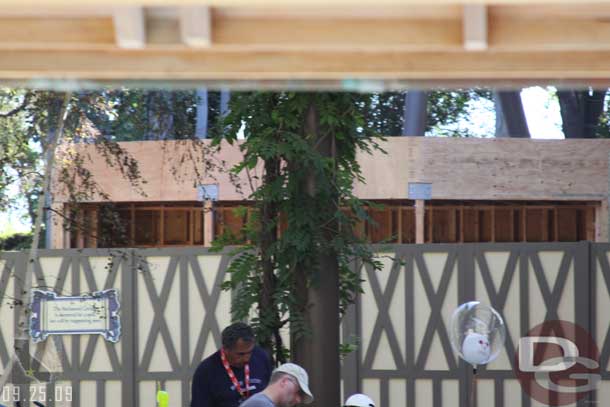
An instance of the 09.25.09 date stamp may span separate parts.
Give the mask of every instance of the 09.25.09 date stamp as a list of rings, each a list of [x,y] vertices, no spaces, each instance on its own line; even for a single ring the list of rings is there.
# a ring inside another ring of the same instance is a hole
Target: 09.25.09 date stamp
[[[7,384],[0,388],[0,403],[15,403],[20,401],[27,402],[32,402],[36,401],[42,404],[61,402],[72,402],[72,386],[68,384],[62,384],[56,383],[51,387],[46,384],[33,384],[22,386]]]

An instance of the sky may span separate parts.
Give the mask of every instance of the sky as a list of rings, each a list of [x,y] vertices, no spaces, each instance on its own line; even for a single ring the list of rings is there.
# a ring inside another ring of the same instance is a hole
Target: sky
[[[554,96],[555,88],[531,87],[522,90],[521,95],[527,122],[532,138],[539,139],[564,139],[561,127],[561,119],[559,105],[557,100]],[[481,137],[488,137],[494,134],[495,128],[495,116],[492,103],[488,101],[489,105],[470,106],[470,119],[463,124],[471,133]],[[21,207],[7,213],[0,213],[0,236],[12,232],[28,232],[31,226],[28,220],[23,218],[26,213],[25,207]],[[18,188],[13,188],[11,192],[15,195],[19,193]]]

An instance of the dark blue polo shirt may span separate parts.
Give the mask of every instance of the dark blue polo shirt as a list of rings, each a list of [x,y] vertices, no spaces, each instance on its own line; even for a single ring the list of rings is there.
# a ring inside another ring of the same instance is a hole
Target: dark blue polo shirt
[[[201,362],[195,372],[192,383],[192,394],[191,407],[237,407],[241,400],[238,392],[228,376],[222,364],[219,350],[213,354]],[[266,353],[262,348],[255,346],[252,353],[249,363],[250,369],[250,395],[260,392],[267,386],[272,370],[272,365],[270,360]],[[244,369],[231,367],[243,390],[245,387]]]

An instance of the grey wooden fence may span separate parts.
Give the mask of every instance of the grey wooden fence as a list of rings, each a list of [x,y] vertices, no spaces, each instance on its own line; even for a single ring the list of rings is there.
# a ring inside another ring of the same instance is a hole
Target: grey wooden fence
[[[610,244],[578,243],[516,244],[396,245],[374,246],[385,266],[381,272],[361,269],[365,292],[344,318],[342,333],[345,340],[358,339],[359,347],[343,361],[343,394],[364,391],[377,400],[379,406],[470,406],[470,369],[452,353],[448,333],[448,320],[454,308],[462,302],[477,299],[490,304],[504,316],[508,327],[506,347],[497,360],[479,372],[476,400],[479,406],[514,407],[539,406],[522,391],[512,369],[518,339],[544,320],[561,319],[573,322],[589,330],[599,345],[602,382],[598,390],[580,404],[610,399],[610,311]],[[54,371],[57,386],[71,387],[71,400],[54,400],[46,405],[129,406],[153,406],[157,382],[170,392],[171,406],[187,406],[190,399],[190,378],[199,361],[219,346],[221,328],[230,322],[231,293],[219,290],[230,260],[226,253],[211,253],[204,249],[66,250],[41,251],[35,265],[35,285],[71,295],[108,288],[119,288],[121,296],[122,339],[118,344],[112,344],[95,335],[53,336],[38,344],[31,344],[32,367]],[[1,253],[0,260],[0,364],[5,369],[10,357],[18,307],[13,304],[23,297],[22,281],[26,269],[27,253]]]

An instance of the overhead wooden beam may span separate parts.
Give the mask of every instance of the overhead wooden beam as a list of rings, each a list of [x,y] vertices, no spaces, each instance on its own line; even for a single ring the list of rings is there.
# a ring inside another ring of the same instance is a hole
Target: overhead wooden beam
[[[490,16],[489,48],[496,50],[521,50],[525,51],[536,50],[553,51],[576,50],[607,50],[610,43],[610,25],[607,20],[596,18],[563,18],[559,19],[543,18],[537,20],[529,19],[507,19]]]
[[[78,6],[196,6],[229,7],[286,7],[287,3],[285,0],[80,0]],[[531,4],[531,0],[334,0],[331,6],[336,7],[371,6],[371,7],[390,6],[435,5],[495,4],[502,5],[526,5]],[[3,5],[24,7],[38,6],[42,3],[45,7],[62,6],[70,7],[74,5],[73,0],[3,0]],[[314,6],[329,6],[328,0],[292,0],[289,7]],[[574,4],[574,0],[536,0],[536,4],[546,5],[553,4]],[[596,0],[592,3],[601,4],[610,4],[610,0]]]
[[[211,32],[212,28],[211,11],[209,7],[184,7],[180,9],[180,25],[182,42],[188,46],[198,48],[203,48],[211,46]]]
[[[217,51],[257,52],[262,51],[375,51],[418,52],[422,51],[457,52],[466,49],[483,49],[486,41],[488,50],[516,52],[529,51],[610,51],[610,26],[605,19],[585,14],[570,16],[561,12],[555,16],[536,11],[537,18],[519,17],[509,8],[489,7],[486,36],[484,28],[485,18],[466,18],[464,26],[460,18],[425,18],[415,19],[404,17],[379,19],[353,18],[334,19],[326,18],[269,18],[222,15],[216,15],[210,20],[205,8],[192,12],[180,22],[177,18],[148,18],[145,23],[140,9],[129,17],[123,12],[115,19],[116,37],[111,17],[70,18],[58,17],[47,18],[33,17],[0,17],[0,50],[43,49],[114,50],[118,48],[142,48],[165,51],[183,50],[188,47],[209,47]],[[214,24],[214,42],[210,45],[211,33],[209,22]],[[469,26],[474,34],[463,33]],[[603,14],[610,16],[609,8]]]
[[[94,49],[100,47],[115,47],[113,22],[110,17],[92,18],[60,18],[56,17],[44,19],[40,18],[28,18],[24,17],[12,18],[0,17],[0,49],[55,48],[86,49]]]
[[[279,51],[242,52],[205,50],[189,51],[107,51],[103,52],[58,50],[5,50],[0,59],[0,78],[12,79],[44,78],[105,79],[125,80],[132,79],[186,80],[288,80],[299,79],[324,80],[369,79],[424,80],[462,80],[480,82],[487,80],[598,80],[607,83],[610,77],[610,52],[556,52],[551,53],[529,52],[481,52],[477,53],[391,52]]]
[[[480,51],[488,49],[488,34],[487,11],[487,6],[483,5],[465,5],[463,12],[463,33],[464,49],[471,51]]]
[[[461,24],[459,19],[418,19],[404,18],[380,19],[360,19],[296,18],[275,19],[267,18],[247,18],[243,17],[225,18],[214,19],[214,46],[236,48],[249,47],[255,49],[281,49],[285,50],[306,49],[346,50],[350,49],[435,51],[448,50],[459,50],[461,46]]]
[[[137,49],[144,48],[146,44],[146,29],[144,9],[141,7],[122,7],[115,10],[113,14],[113,19],[114,23],[116,40],[118,47],[128,49]]]

